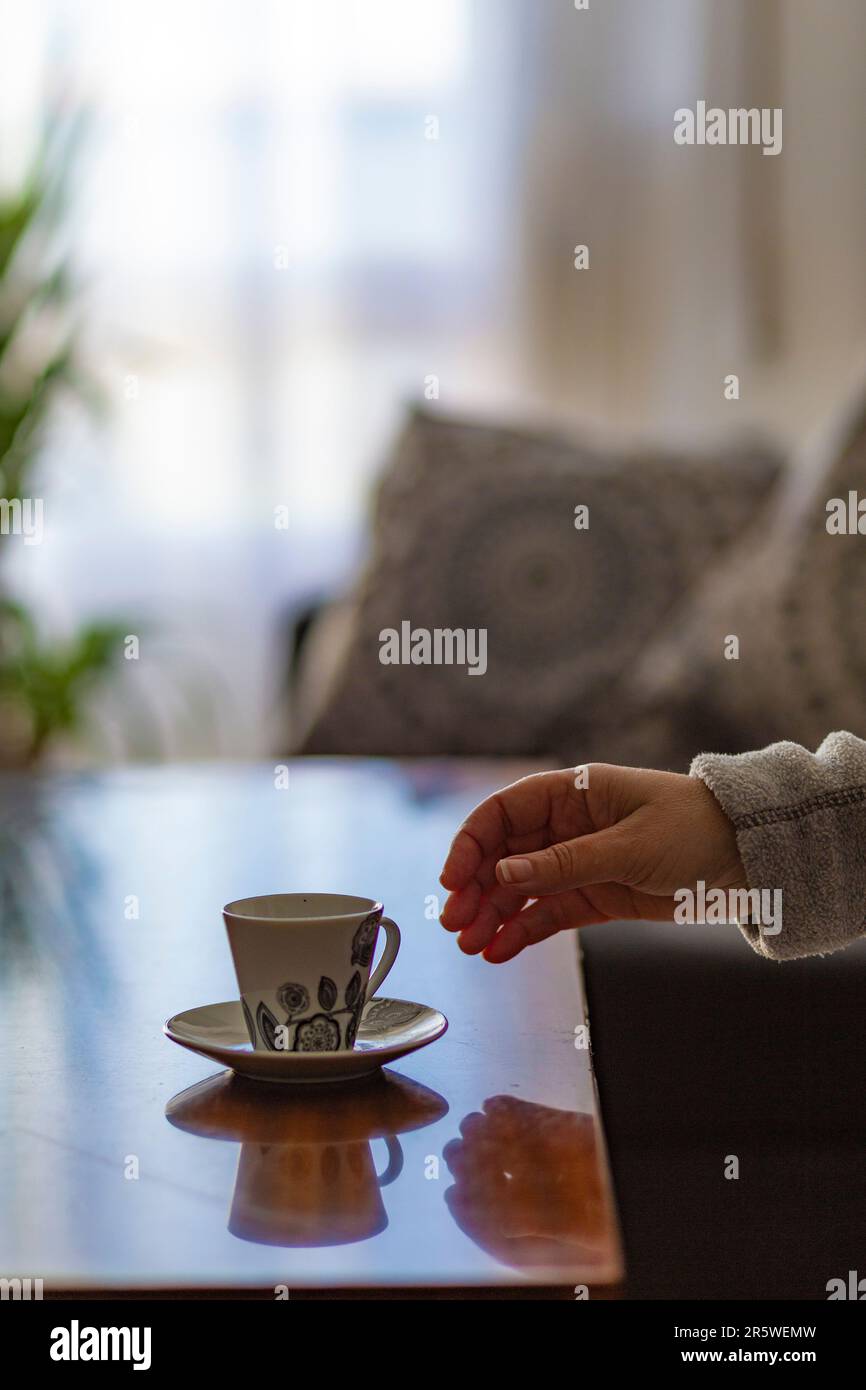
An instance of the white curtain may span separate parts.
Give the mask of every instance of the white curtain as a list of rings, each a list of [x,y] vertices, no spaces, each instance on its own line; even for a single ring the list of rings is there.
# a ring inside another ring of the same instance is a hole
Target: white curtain
[[[195,660],[223,710],[216,733],[199,733],[194,751],[258,752],[270,746],[286,619],[297,605],[347,579],[362,543],[367,490],[407,402],[438,382],[438,408],[672,442],[759,425],[793,442],[828,406],[866,328],[862,251],[866,229],[861,154],[866,118],[866,6],[855,0],[592,0],[588,12],[565,0],[113,0],[2,0],[1,175],[8,176],[45,108],[84,109],[91,129],[71,215],[91,362],[108,391],[107,423],[89,433],[64,420],[51,453],[45,547],[23,556],[14,582],[53,621],[68,625],[98,611],[139,613]],[[756,149],[676,147],[673,111],[702,99],[717,105],[784,107],[784,152],[774,159]],[[741,400],[724,400],[723,377],[740,375]],[[573,269],[573,247],[590,246],[590,269]],[[274,531],[275,506],[290,508],[289,533]]]
[[[866,282],[861,271],[866,225],[862,154],[866,127],[866,7],[858,0],[667,0],[608,0],[580,13],[567,1],[527,9],[525,23],[545,30],[535,49],[535,107],[519,209],[525,230],[523,271],[526,366],[543,396],[563,419],[595,421],[603,431],[686,440],[755,425],[791,444],[834,403],[866,336]],[[755,147],[680,147],[673,143],[674,111],[703,99],[710,105],[783,108],[783,153],[767,158]],[[578,242],[590,245],[590,270],[574,271],[569,251]],[[740,400],[725,400],[722,379],[731,372],[741,377]]]

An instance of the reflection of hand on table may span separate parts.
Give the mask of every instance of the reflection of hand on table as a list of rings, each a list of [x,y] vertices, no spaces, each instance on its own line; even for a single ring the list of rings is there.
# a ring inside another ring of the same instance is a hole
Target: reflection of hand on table
[[[564,1271],[570,1267],[599,1264],[607,1257],[605,1193],[600,1180],[595,1124],[591,1115],[554,1109],[501,1094],[485,1101],[482,1112],[472,1112],[460,1123],[461,1138],[449,1142],[442,1153],[455,1182],[444,1196],[457,1225],[482,1248],[516,1269],[551,1267]]]

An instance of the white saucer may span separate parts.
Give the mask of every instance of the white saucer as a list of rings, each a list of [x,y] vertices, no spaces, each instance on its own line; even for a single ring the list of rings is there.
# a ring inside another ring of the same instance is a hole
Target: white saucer
[[[230,1067],[237,1074],[260,1080],[295,1083],[343,1081],[369,1075],[385,1065],[440,1038],[448,1028],[448,1019],[436,1009],[410,1001],[376,997],[365,1006],[352,1052],[308,1052],[252,1050],[239,1001],[230,1001],[193,1008],[173,1016],[163,1025],[164,1034],[173,1042]]]

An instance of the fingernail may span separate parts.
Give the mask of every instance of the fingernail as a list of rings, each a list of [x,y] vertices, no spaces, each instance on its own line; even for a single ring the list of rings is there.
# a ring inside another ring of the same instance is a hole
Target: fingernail
[[[532,876],[532,866],[531,861],[525,858],[514,858],[499,861],[499,868],[502,878],[509,883],[515,883],[527,880]]]

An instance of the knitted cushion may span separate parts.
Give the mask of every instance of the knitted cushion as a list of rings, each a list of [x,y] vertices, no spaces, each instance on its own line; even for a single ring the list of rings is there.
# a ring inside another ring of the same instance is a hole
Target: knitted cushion
[[[778,461],[764,450],[732,452],[713,458],[643,456],[613,458],[568,440],[450,419],[417,411],[412,414],[377,493],[369,565],[354,597],[354,620],[333,681],[299,745],[304,752],[517,754],[550,752],[565,722],[583,728],[615,694],[616,684],[686,588],[753,515],[777,473]],[[382,664],[382,631],[399,630],[404,621],[417,629],[487,629],[487,670],[482,676],[457,665]],[[575,528],[577,507],[588,508],[586,529]]]

